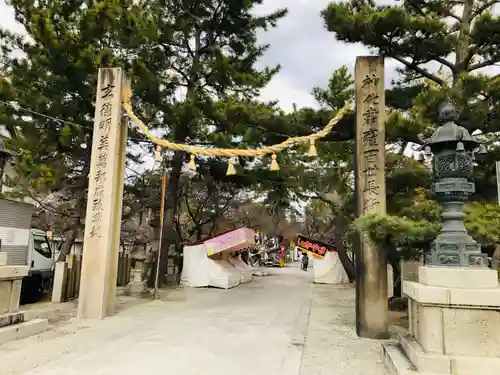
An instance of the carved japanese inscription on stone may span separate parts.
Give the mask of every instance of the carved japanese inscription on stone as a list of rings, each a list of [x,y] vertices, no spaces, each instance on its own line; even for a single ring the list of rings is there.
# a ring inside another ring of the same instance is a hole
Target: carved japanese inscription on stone
[[[115,88],[113,83],[108,82],[102,85],[98,93],[100,97],[97,102],[99,103],[99,109],[100,119],[99,124],[95,131],[94,137],[98,138],[96,169],[94,175],[90,178],[94,178],[94,187],[92,203],[92,212],[90,237],[101,237],[101,226],[103,211],[104,187],[107,177],[107,165],[109,149],[109,133],[112,121],[112,117],[113,101],[115,93]]]
[[[377,56],[359,57],[356,66],[356,106],[357,148],[358,172],[357,177],[358,207],[360,215],[371,213],[385,213],[386,206],[385,201],[385,131],[384,122],[385,118],[384,81],[384,71],[383,58]]]
[[[384,214],[386,209],[385,184],[385,133],[384,124],[385,116],[384,109],[385,105],[384,94],[384,63],[382,57],[375,56],[357,57],[355,73],[356,119],[356,183],[358,212],[360,216],[373,213]],[[366,232],[360,234],[360,245],[356,255],[356,264],[359,280],[356,287],[357,299],[357,332],[360,337],[379,338],[388,337],[388,320],[387,309],[388,287],[386,259],[384,252],[377,248]]]

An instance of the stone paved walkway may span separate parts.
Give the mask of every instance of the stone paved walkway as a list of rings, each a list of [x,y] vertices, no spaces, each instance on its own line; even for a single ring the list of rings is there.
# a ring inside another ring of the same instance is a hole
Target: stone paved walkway
[[[6,344],[0,347],[0,375],[118,375],[146,374],[212,375],[300,375],[348,375],[353,374],[387,375],[380,359],[380,342],[357,339],[354,330],[354,291],[352,286],[312,285],[309,279],[311,272],[305,273],[293,266],[288,268],[272,270],[271,275],[255,279],[250,283],[228,291],[213,289],[178,289],[171,292],[166,300],[137,304],[122,310],[116,316],[94,323],[89,327],[78,327],[74,319],[39,336]]]

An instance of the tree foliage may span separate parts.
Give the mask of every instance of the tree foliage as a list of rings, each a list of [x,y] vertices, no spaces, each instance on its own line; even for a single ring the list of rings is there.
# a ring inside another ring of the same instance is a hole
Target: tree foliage
[[[500,118],[498,110],[499,96],[498,75],[488,73],[488,69],[500,61],[498,46],[500,35],[500,17],[492,12],[498,1],[468,0],[461,2],[445,0],[408,0],[389,5],[379,5],[371,0],[353,0],[348,2],[332,3],[321,13],[327,29],[335,34],[337,39],[349,43],[361,43],[376,53],[400,62],[399,76],[391,89],[386,91],[386,102],[390,112],[386,124],[388,142],[398,142],[404,149],[409,142],[421,144],[431,135],[437,122],[438,106],[449,97],[456,103],[460,114],[458,124],[472,132],[480,130],[488,142],[489,155],[477,167],[475,172],[476,192],[473,199],[477,201],[466,206],[466,225],[472,235],[488,247],[492,245],[496,237],[493,227],[496,223],[496,206],[484,203],[496,199],[496,190],[494,178],[494,161],[498,159],[497,133]],[[412,256],[416,251],[426,250],[440,227],[439,208],[430,195],[430,175],[426,169],[398,157],[394,164],[397,168],[388,170],[387,181],[388,216],[373,215],[361,218],[355,224],[357,228],[367,230],[375,241],[386,248],[399,249],[404,256]]]
[[[417,258],[425,251],[429,251],[431,243],[438,234],[442,225],[438,214],[439,210],[434,201],[417,202],[417,206],[424,205],[421,212],[427,211],[426,218],[417,216],[382,215],[372,214],[359,218],[355,223],[357,228],[368,232],[372,240],[383,249],[396,248],[406,259]],[[485,251],[492,252],[500,240],[500,232],[497,227],[500,222],[500,206],[493,204],[485,204],[474,202],[466,205],[464,209],[465,217],[464,221],[466,228],[474,239],[480,243]]]
[[[254,6],[262,0],[240,0],[231,2],[215,0],[186,1],[182,0],[154,0],[143,3],[144,11],[142,17],[150,30],[144,42],[138,47],[139,53],[143,58],[141,66],[153,79],[143,83],[158,90],[146,98],[155,115],[149,125],[161,128],[169,139],[176,142],[203,145],[232,146],[236,141],[235,137],[243,137],[245,143],[255,134],[240,122],[235,124],[226,116],[232,113],[237,114],[239,108],[251,105],[255,97],[277,71],[279,67],[256,69],[255,63],[268,47],[257,42],[257,31],[273,26],[287,11],[281,10],[262,16],[255,16],[252,12]],[[167,250],[173,242],[178,242],[179,237],[175,230],[175,222],[179,206],[178,194],[181,184],[182,166],[186,156],[183,152],[175,152],[169,163],[169,171],[163,228],[166,241],[162,242]],[[164,86],[174,86],[182,95],[165,97],[159,91]],[[156,67],[156,61],[165,61],[169,67],[159,74]],[[166,265],[167,251],[163,251],[162,265]],[[147,88],[143,86],[138,86],[136,92]]]
[[[174,0],[156,0],[140,2],[126,0],[84,1],[42,1],[10,0],[17,20],[26,30],[27,36],[16,35],[6,30],[1,31],[1,60],[0,99],[10,104],[1,106],[1,121],[13,134],[9,147],[22,151],[16,163],[19,179],[11,183],[18,193],[32,196],[44,204],[48,195],[58,208],[53,213],[65,216],[70,238],[80,234],[84,220],[91,147],[95,91],[98,67],[122,66],[133,80],[133,108],[150,127],[159,128],[166,137],[177,142],[205,145],[234,145],[237,137],[243,137],[245,143],[262,144],[262,131],[249,131],[247,118],[236,119],[243,112],[254,115],[251,122],[258,123],[276,110],[252,100],[277,71],[278,67],[255,69],[255,63],[268,46],[257,44],[257,31],[273,26],[287,11],[280,10],[268,15],[253,16],[252,7],[262,1]],[[174,230],[182,165],[186,155],[176,152],[169,160],[168,190],[165,217],[167,238]],[[131,207],[125,207],[125,218],[139,205],[139,190],[131,186],[125,196]],[[129,144],[138,143],[153,148],[142,136],[132,131]],[[127,159],[137,164],[139,157],[130,151]],[[25,109],[37,112],[42,115],[27,116]]]
[[[107,0],[98,2],[78,1],[43,1],[9,0],[8,4],[14,9],[16,19],[25,29],[27,35],[19,35],[4,29],[0,31],[1,48],[0,61],[0,100],[8,104],[0,104],[0,122],[11,132],[9,147],[19,153],[14,163],[17,177],[10,184],[14,194],[29,196],[53,214],[63,217],[65,225],[61,229],[69,238],[67,252],[73,241],[82,231],[85,212],[93,125],[95,90],[97,83],[97,72],[99,67],[122,66],[131,72],[138,57],[132,53],[135,41],[133,36],[138,34],[137,21],[139,10],[137,2],[126,0]],[[130,144],[138,142],[137,136],[131,131]],[[129,160],[138,160],[133,154],[129,152]]]

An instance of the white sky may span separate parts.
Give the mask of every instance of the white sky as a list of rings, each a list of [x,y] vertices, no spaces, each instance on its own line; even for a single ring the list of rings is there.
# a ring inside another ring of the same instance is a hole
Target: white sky
[[[336,40],[333,33],[328,32],[325,28],[320,13],[333,0],[264,0],[263,4],[255,8],[256,14],[266,14],[281,8],[288,8],[288,15],[280,20],[276,28],[260,33],[259,38],[261,43],[270,44],[270,48],[258,63],[260,67],[280,64],[282,69],[262,92],[262,100],[278,100],[283,110],[292,110],[294,102],[298,107],[314,107],[316,104],[311,94],[313,87],[326,85],[332,72],[344,64],[353,72],[356,56],[369,54],[368,50],[362,45],[350,44],[346,45]],[[23,28],[15,22],[13,11],[6,6],[5,0],[0,0],[0,25],[16,32],[23,32]],[[386,87],[396,77],[395,70],[399,63],[391,59],[386,59],[385,79]],[[377,0],[377,3],[393,4],[396,0]]]

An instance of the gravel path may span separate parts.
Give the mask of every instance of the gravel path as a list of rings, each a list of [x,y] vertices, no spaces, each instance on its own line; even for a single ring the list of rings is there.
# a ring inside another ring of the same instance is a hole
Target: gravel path
[[[322,285],[314,285],[311,292],[313,301],[301,367],[300,375],[361,375],[365,374],[376,375],[386,375],[387,371],[381,360],[381,343],[375,340],[359,339],[355,332],[355,303],[354,286]]]
[[[352,286],[314,285],[310,282],[311,271],[305,273],[293,266],[288,268],[272,270],[270,276],[255,278],[252,282],[228,291],[213,289],[178,289],[171,292],[165,300],[139,303],[130,303],[115,316],[95,323],[87,327],[79,327],[74,317],[64,324],[57,324],[49,331],[39,336],[9,343],[0,347],[0,375],[127,375],[164,373],[186,375],[202,374],[207,375],[313,375],[348,375],[355,374],[386,375],[380,360],[380,344],[376,341],[357,339],[354,330],[354,291]]]

